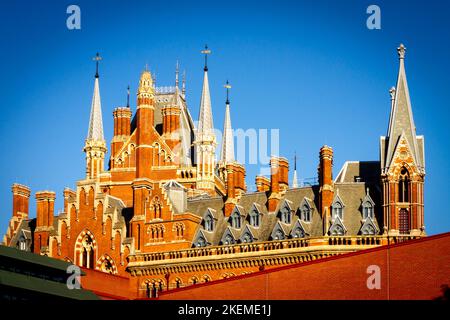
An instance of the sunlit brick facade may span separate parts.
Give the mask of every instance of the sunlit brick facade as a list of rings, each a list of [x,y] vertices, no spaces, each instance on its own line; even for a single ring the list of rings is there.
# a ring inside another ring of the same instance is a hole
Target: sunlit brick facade
[[[129,277],[130,291],[140,298],[152,297],[162,290],[225,278],[283,265],[313,260],[346,252],[350,252],[425,235],[423,195],[425,168],[423,136],[416,136],[404,65],[405,47],[399,46],[400,66],[396,90],[391,90],[391,117],[387,136],[381,138],[380,161],[347,161],[333,180],[333,149],[325,145],[319,150],[317,183],[303,184],[289,183],[289,161],[284,157],[272,156],[270,177],[256,176],[256,192],[248,192],[245,180],[245,166],[235,162],[229,98],[226,102],[223,144],[220,159],[216,161],[216,141],[209,89],[208,69],[205,64],[199,120],[195,127],[186,102],[184,80],[180,91],[177,70],[175,87],[156,87],[151,73],[146,70],[142,72],[138,86],[136,111],[133,115],[129,106],[116,108],[113,113],[114,135],[109,148],[111,157],[106,160],[107,146],[103,132],[99,77],[97,72],[95,79],[88,134],[85,142],[86,170],[84,179],[77,181],[75,189],[63,189],[64,210],[56,216],[54,211],[55,191],[36,191],[36,218],[32,219],[28,215],[29,187],[13,184],[13,213],[3,244],[65,260],[86,268]]]

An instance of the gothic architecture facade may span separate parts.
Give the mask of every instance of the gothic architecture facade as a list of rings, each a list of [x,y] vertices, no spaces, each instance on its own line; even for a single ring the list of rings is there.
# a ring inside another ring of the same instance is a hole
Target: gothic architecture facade
[[[269,177],[257,176],[255,180],[257,192],[247,192],[245,166],[235,162],[233,136],[228,95],[224,110],[225,116],[220,157],[216,162],[217,141],[213,121],[206,58],[198,123],[194,125],[186,100],[185,79],[180,89],[177,66],[175,87],[156,87],[151,73],[145,69],[141,74],[137,94],[137,107],[134,115],[129,105],[113,110],[114,133],[110,146],[110,158],[106,158],[108,148],[103,132],[98,66],[98,57],[87,138],[85,142],[86,169],[85,177],[77,182],[75,189],[63,189],[64,210],[56,216],[54,210],[55,192],[46,190],[35,192],[36,218],[29,217],[30,189],[24,185],[13,183],[13,212],[4,240],[5,245],[64,260],[83,267],[129,277],[130,289],[139,297],[153,297],[160,291],[262,270],[276,266],[290,264],[425,236],[423,195],[425,170],[424,137],[416,134],[404,63],[406,47],[399,45],[399,69],[396,87],[391,89],[391,109],[387,135],[380,138],[380,161],[347,161],[333,180],[333,148],[324,145],[319,152],[318,183],[299,186],[295,169],[293,182],[289,183],[289,164],[286,158],[273,156],[270,162],[271,172]]]

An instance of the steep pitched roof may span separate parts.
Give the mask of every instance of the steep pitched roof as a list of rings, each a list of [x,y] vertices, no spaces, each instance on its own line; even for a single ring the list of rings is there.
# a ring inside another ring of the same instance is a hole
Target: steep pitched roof
[[[94,84],[94,89],[91,107],[90,116],[89,127],[88,129],[87,140],[98,141],[104,141],[102,118],[101,101],[99,87],[99,78],[96,76]]]
[[[197,140],[202,141],[205,137],[209,137],[214,136],[214,126],[213,122],[211,102],[207,69],[205,69],[204,74],[202,93],[200,105],[200,109],[198,125],[197,130]]]
[[[394,100],[393,100],[391,113],[387,135],[385,139],[384,146],[385,150],[382,150],[382,164],[385,167],[390,167],[398,143],[402,134],[404,135],[411,149],[412,154],[416,164],[421,168],[424,167],[424,162],[423,149],[419,149],[418,142],[418,138],[416,134],[416,128],[414,122],[410,98],[405,69],[404,62],[406,48],[401,44],[398,49],[399,59],[399,69],[397,83]]]
[[[221,158],[220,159],[223,164],[229,163],[235,161],[234,154],[234,143],[233,132],[231,124],[230,109],[228,102],[226,105],[222,140]]]

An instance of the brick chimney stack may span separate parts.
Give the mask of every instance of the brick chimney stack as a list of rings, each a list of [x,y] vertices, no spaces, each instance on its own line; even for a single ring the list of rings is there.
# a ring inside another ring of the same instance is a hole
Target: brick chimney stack
[[[227,164],[226,168],[227,172],[227,198],[225,203],[224,214],[227,217],[231,215],[233,209],[237,203],[235,185],[235,177],[236,179],[235,171],[235,167],[234,163],[229,163],[231,164]]]
[[[333,150],[331,147],[324,145],[320,150],[319,157],[320,161],[318,169],[319,183],[320,191],[319,189],[320,199],[320,211],[323,216],[326,212],[330,212],[330,207],[333,201],[334,191],[332,177],[333,155]]]
[[[19,184],[15,183],[12,185],[13,201],[13,216],[16,217],[21,218],[28,219],[29,209],[29,199],[31,192],[29,187]]]
[[[132,113],[129,107],[118,107],[113,111],[114,125],[114,134],[112,142],[111,155],[115,156],[122,146],[127,139],[129,138],[131,129],[131,119]]]
[[[281,198],[280,189],[280,158],[276,157],[273,156],[270,160],[271,171],[270,184],[270,194],[268,202],[268,208],[269,212],[274,212],[276,209]]]
[[[258,192],[265,192],[270,190],[270,181],[267,177],[261,176],[256,176],[255,180],[256,186]]]
[[[50,232],[53,227],[54,211],[55,192],[51,191],[40,191],[36,193],[36,227],[34,235],[34,253],[41,253],[43,248],[46,247],[48,248],[49,242],[49,236]]]

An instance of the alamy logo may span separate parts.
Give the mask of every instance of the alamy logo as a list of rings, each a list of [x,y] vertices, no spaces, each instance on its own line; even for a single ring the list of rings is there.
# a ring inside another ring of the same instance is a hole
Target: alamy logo
[[[69,290],[78,289],[82,288],[81,287],[81,281],[80,283],[81,275],[81,270],[78,266],[72,265],[70,265],[67,269],[67,274],[70,274],[66,282],[66,284]]]
[[[379,6],[375,5],[371,5],[367,8],[366,13],[371,15],[367,18],[366,24],[368,29],[371,30],[377,29],[381,29],[381,11]]]
[[[368,265],[366,272],[371,275],[368,278],[366,283],[369,290],[377,289],[381,289],[381,274],[380,267],[377,265],[370,265],[369,267]]]
[[[80,30],[81,28],[81,11],[79,6],[75,5],[71,5],[67,7],[66,13],[71,15],[67,18],[66,23],[66,25],[69,30]]]

